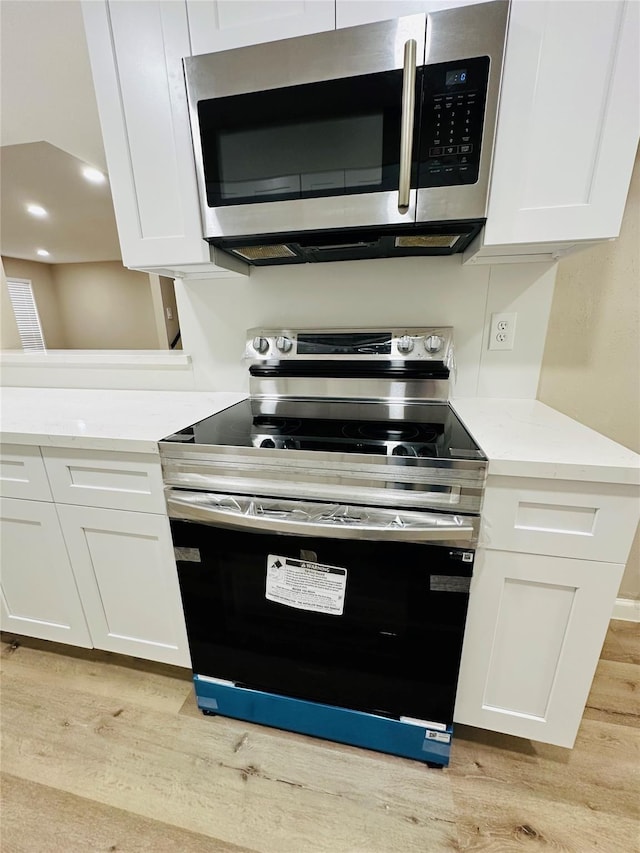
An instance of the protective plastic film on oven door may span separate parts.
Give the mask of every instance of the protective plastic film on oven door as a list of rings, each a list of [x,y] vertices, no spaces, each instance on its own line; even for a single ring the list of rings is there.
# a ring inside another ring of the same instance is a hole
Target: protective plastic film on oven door
[[[182,490],[168,489],[166,493],[169,518],[195,521],[230,528],[305,536],[321,536],[340,539],[365,539],[397,541],[475,540],[477,533],[477,517],[443,513],[407,511],[331,503],[318,503],[237,496]]]

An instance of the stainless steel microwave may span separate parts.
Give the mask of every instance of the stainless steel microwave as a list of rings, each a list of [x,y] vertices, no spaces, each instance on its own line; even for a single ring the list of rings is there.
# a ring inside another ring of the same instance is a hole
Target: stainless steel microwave
[[[489,2],[188,58],[184,64],[205,239],[219,248],[256,265],[430,254],[449,254],[463,250],[484,225],[509,4],[506,0]]]

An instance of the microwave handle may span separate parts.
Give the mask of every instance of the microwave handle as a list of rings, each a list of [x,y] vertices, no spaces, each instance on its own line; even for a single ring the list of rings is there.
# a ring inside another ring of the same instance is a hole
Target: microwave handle
[[[399,183],[398,194],[398,209],[400,213],[405,213],[409,210],[412,155],[412,149],[414,130],[415,92],[416,68],[416,55],[417,45],[416,40],[412,39],[405,42],[404,51],[404,65],[402,99]]]
[[[476,538],[476,528],[472,519],[450,514],[423,512],[417,513],[383,509],[354,507],[298,501],[282,501],[266,498],[189,491],[168,488],[165,492],[169,518],[176,520],[194,521],[225,528],[258,532],[346,539],[361,539],[417,542],[421,541],[456,540],[470,542]]]

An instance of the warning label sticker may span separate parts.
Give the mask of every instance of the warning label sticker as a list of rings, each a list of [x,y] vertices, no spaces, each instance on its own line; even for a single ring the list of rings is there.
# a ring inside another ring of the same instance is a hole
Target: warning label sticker
[[[347,573],[346,568],[323,565],[318,563],[270,554],[267,559],[267,568],[265,597],[269,600],[299,609],[334,615],[343,615]]]

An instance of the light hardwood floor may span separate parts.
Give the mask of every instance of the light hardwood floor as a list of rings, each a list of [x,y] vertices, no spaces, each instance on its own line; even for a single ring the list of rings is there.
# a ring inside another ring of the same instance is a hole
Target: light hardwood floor
[[[91,851],[169,853],[414,853],[443,853],[447,851],[613,853],[636,853],[640,848],[640,677],[640,627],[615,620],[611,625],[575,748],[571,751],[464,727],[457,727],[450,768],[433,771],[416,762],[227,719],[202,717],[195,705],[188,672],[126,658],[4,635],[1,652],[2,798],[1,853],[87,853]]]

